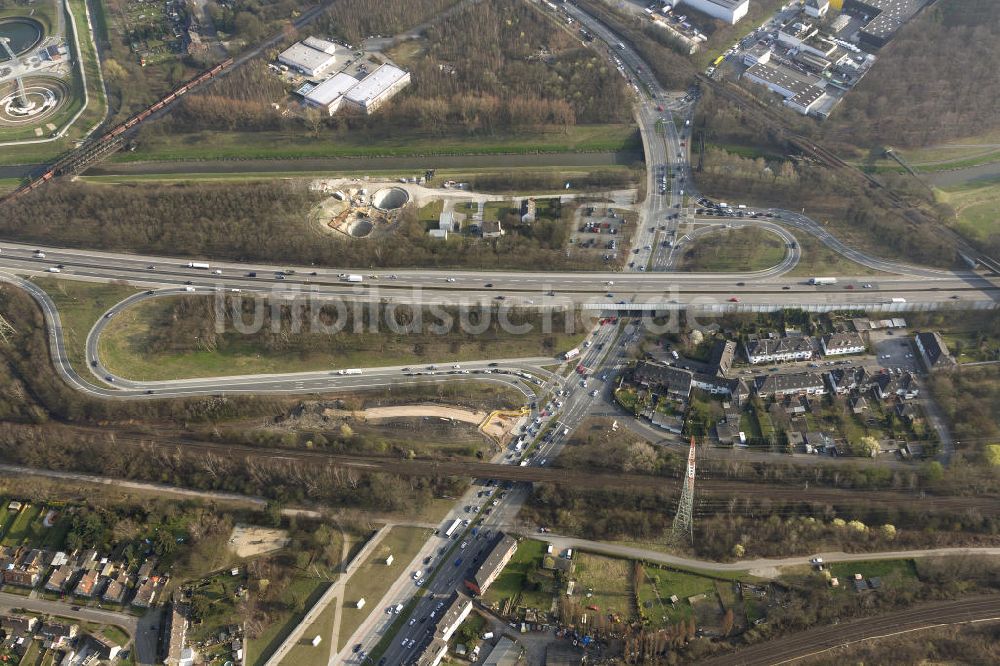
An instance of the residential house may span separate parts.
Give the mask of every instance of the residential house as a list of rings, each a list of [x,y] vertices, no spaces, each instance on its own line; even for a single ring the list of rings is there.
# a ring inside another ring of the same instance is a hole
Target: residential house
[[[140,582],[145,582],[148,577],[152,574],[155,566],[155,558],[151,558],[144,561],[138,570],[137,575]]]
[[[102,595],[102,599],[106,602],[119,604],[123,602],[128,586],[128,577],[122,572],[118,577],[110,581]]]
[[[915,336],[915,344],[920,353],[921,358],[928,370],[947,369],[955,366],[956,362],[950,354],[945,342],[937,332],[931,332],[929,333],[917,333]]]
[[[825,433],[813,431],[803,433],[803,443],[807,453],[820,452],[827,450],[835,445],[831,437]]]
[[[912,427],[923,422],[923,417],[919,410],[914,407],[912,403],[898,403],[895,408],[896,415],[903,421]]]
[[[148,608],[153,605],[157,591],[158,577],[150,577],[140,584],[131,602],[131,605],[142,608]]]
[[[708,392],[714,395],[728,395],[731,391],[731,381],[721,376],[702,373],[692,373],[692,386]]]
[[[112,640],[100,633],[88,634],[87,642],[101,659],[108,661],[114,661],[120,652],[122,647]]]
[[[770,363],[790,361],[807,360],[813,358],[813,342],[810,336],[793,336],[792,337],[770,338],[752,338],[746,341],[744,346],[747,359],[751,364]]]
[[[738,423],[734,425],[726,420],[720,420],[716,425],[716,433],[719,444],[731,446],[740,442]]]
[[[48,591],[58,593],[64,592],[69,582],[76,570],[71,564],[64,564],[54,569],[44,587]]]
[[[481,229],[483,239],[498,238],[502,236],[506,233],[505,232],[499,220],[486,220],[482,222]]]
[[[516,539],[508,535],[500,534],[495,544],[471,578],[465,580],[465,585],[473,594],[482,595],[500,574],[517,549],[518,543]]]
[[[693,374],[689,371],[665,365],[642,361],[638,363],[633,371],[633,380],[637,383],[657,392],[665,393],[670,396],[686,400],[690,394],[692,384]]]
[[[842,395],[855,390],[865,390],[871,386],[871,376],[867,370],[861,366],[853,366],[849,367],[840,367],[832,369],[826,373],[826,378],[831,391],[834,393]]]
[[[55,646],[60,646],[76,637],[79,631],[79,626],[76,624],[53,621],[44,621],[37,632]]]
[[[171,606],[168,621],[166,656],[163,663],[167,666],[179,666],[182,659],[182,654],[185,647],[186,633],[188,628],[187,609],[185,605],[174,602]]]
[[[8,569],[3,572],[3,583],[6,584],[30,588],[36,586],[40,578],[40,572],[39,568],[19,568]]]
[[[708,365],[712,368],[717,376],[726,376],[730,369],[734,360],[737,347],[735,342],[728,340],[718,340],[713,346],[709,355]]]
[[[898,374],[885,370],[874,376],[873,381],[872,391],[879,400],[886,400],[894,396],[904,399],[912,399],[920,393],[915,376],[911,373],[905,372]]]
[[[751,392],[750,385],[742,378],[731,380],[730,398],[735,406],[740,407],[746,403],[750,396]]]
[[[853,414],[860,415],[869,409],[867,401],[864,396],[858,395],[849,399],[848,404]]]
[[[521,224],[532,224],[536,218],[536,201],[532,196],[521,200],[520,211]]]
[[[0,616],[0,627],[8,636],[12,635],[17,636],[26,636],[31,634],[38,623],[38,618],[19,614],[5,614]]]
[[[754,384],[756,393],[763,399],[773,397],[777,399],[790,395],[822,395],[826,393],[825,383],[821,374],[813,372],[799,372],[784,374],[772,374],[755,377]]]
[[[73,591],[74,595],[85,597],[93,597],[95,590],[95,586],[97,582],[99,575],[96,570],[87,570],[82,576],[77,583]]]
[[[454,633],[470,613],[472,609],[472,602],[471,598],[459,592],[455,592],[449,604],[448,602],[442,612],[441,618],[437,625],[435,635],[445,641],[449,640]]]
[[[840,332],[821,337],[821,344],[824,356],[829,356],[861,353],[865,351],[865,344],[860,334],[853,332]]]

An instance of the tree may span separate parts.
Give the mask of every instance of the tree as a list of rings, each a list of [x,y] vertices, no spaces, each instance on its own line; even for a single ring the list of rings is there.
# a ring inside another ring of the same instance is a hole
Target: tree
[[[745,547],[741,544],[735,544],[732,550],[733,556],[737,558],[742,558],[745,554]]]
[[[985,446],[985,456],[987,464],[995,467],[1000,465],[1000,444],[993,444]]]
[[[862,457],[876,457],[880,449],[879,441],[871,436],[863,436],[850,445],[851,451],[856,455]]]
[[[880,531],[881,535],[888,540],[892,540],[896,539],[897,531],[893,524],[886,524],[881,526]]]

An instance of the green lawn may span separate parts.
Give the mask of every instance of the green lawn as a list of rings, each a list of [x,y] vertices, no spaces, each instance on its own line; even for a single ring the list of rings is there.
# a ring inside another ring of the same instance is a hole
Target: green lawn
[[[379,602],[394,581],[401,575],[411,573],[410,563],[432,532],[428,529],[400,526],[394,526],[382,540],[367,561],[348,580],[344,591],[338,649],[342,648],[353,633],[370,613],[384,613],[386,609],[378,606]],[[364,608],[358,610],[355,606],[357,601],[362,598],[366,600]],[[387,566],[384,561],[389,554],[393,554],[393,563]]]
[[[390,138],[376,139],[367,136],[329,132],[317,138],[295,131],[249,132],[206,131],[188,134],[172,134],[147,137],[136,151],[117,154],[111,161],[117,162],[177,160],[244,159],[278,159],[476,154],[525,154],[551,152],[598,152],[622,150],[636,147],[636,131],[630,124],[574,125],[565,130],[524,134],[508,137],[464,137],[397,134]]]
[[[292,666],[327,666],[329,660],[331,645],[330,640],[332,633],[336,610],[336,602],[328,605],[312,624],[306,630],[302,638],[288,652],[282,663]],[[318,646],[312,646],[312,639],[317,635],[323,639]]]
[[[1000,232],[1000,216],[996,213],[1000,207],[1000,178],[989,180],[979,180],[946,190],[934,190],[938,200],[950,205],[956,211],[955,227],[963,234],[975,240],[986,240],[991,235]]]
[[[121,628],[115,625],[105,625],[100,631],[104,636],[122,646],[127,645],[131,639],[130,635]]]
[[[787,274],[788,276],[841,275],[850,275],[854,276],[867,275],[888,275],[882,272],[871,269],[844,258],[841,254],[827,247],[809,233],[797,233],[796,238],[801,250],[800,262]]]
[[[635,612],[630,583],[632,562],[630,560],[613,558],[577,551],[574,555],[576,566],[574,577],[576,581],[574,596],[584,608],[596,606],[601,614],[612,613],[621,617],[623,621],[634,616]]]
[[[751,227],[720,231],[698,239],[691,244],[686,245],[678,268],[683,271],[702,272],[741,272],[763,270],[774,266],[780,263],[788,251],[780,237],[766,231]]]
[[[36,528],[34,524],[41,521],[40,515],[44,506],[37,504],[33,504],[22,509],[4,535],[2,543],[10,546],[27,545],[31,543],[31,538],[36,535]]]
[[[283,598],[287,603],[287,610],[279,614],[271,624],[255,639],[247,642],[245,653],[245,663],[251,666],[262,666],[270,656],[291,632],[330,584],[329,581],[299,576],[295,578],[284,592]]]
[[[518,549],[500,575],[489,588],[483,598],[483,603],[488,606],[521,595],[521,605],[546,610],[551,606],[552,592],[548,590],[535,591],[526,589],[526,582],[530,573],[540,568],[547,544],[535,540],[525,539],[519,543]]]
[[[105,366],[114,373],[135,380],[163,380],[180,378],[263,373],[298,372],[343,368],[414,364],[433,362],[457,362],[490,358],[552,356],[559,351],[577,346],[586,335],[586,328],[580,325],[578,333],[566,335],[561,328],[549,335],[544,334],[538,325],[531,326],[534,330],[523,335],[505,335],[488,332],[478,336],[467,336],[458,332],[445,335],[425,334],[396,334],[306,333],[296,336],[282,349],[272,349],[265,341],[230,330],[222,335],[213,349],[204,349],[196,338],[177,344],[168,352],[149,352],[149,337],[162,327],[171,325],[174,298],[161,298],[141,303],[119,314],[107,327],[101,337],[99,353]]]
[[[237,587],[246,581],[242,576],[231,576],[228,571],[195,583],[192,595],[192,600],[198,599],[196,607],[204,609],[198,623],[192,625],[189,634],[193,642],[203,641],[234,622],[238,622],[235,593]]]
[[[885,577],[896,573],[903,579],[916,580],[917,576],[913,560],[906,559],[904,560],[879,560],[833,563],[828,566],[830,573],[835,577],[839,577],[841,587],[849,590],[855,573],[860,573],[864,578],[877,577]]]
[[[644,569],[644,575],[638,591],[639,600],[644,614],[649,620],[652,627],[660,627],[690,618],[693,610],[687,599],[698,594],[715,595],[715,583],[713,579],[674,569],[646,565]],[[676,605],[670,604],[670,598],[674,594],[679,600]],[[651,603],[652,607],[647,607],[646,603]]]
[[[45,290],[56,304],[62,324],[66,343],[66,350],[70,361],[82,376],[89,375],[86,371],[85,344],[87,334],[99,318],[112,306],[127,297],[137,292],[136,288],[124,285],[73,281],[50,278],[36,278],[35,283]]]

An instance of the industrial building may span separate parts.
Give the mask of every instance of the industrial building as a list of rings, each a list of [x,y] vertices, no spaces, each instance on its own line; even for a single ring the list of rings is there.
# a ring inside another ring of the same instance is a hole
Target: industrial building
[[[350,75],[341,72],[305,92],[303,96],[305,103],[309,106],[323,110],[332,116],[342,105],[345,94],[358,84],[358,80]]]
[[[869,19],[858,33],[858,41],[863,45],[874,48],[879,48],[885,45],[902,25],[913,17],[927,4],[929,0],[843,0],[843,12],[856,16]]]
[[[712,17],[734,25],[747,14],[749,7],[749,0],[678,0],[677,7],[685,6]]]
[[[804,115],[810,113],[820,102],[825,94],[825,82],[820,78],[809,77],[781,66],[774,66],[763,64],[758,64],[749,68],[743,76],[752,82],[765,86],[770,90],[781,95],[785,98],[784,104]]]
[[[805,13],[809,16],[815,18],[824,18],[830,9],[830,4],[829,0],[805,0],[803,8]]]
[[[347,92],[344,96],[345,101],[356,110],[366,114],[371,114],[392,97],[410,83],[410,73],[387,63],[378,67]]]
[[[300,72],[309,77],[319,77],[333,66],[337,58],[331,53],[311,47],[304,42],[297,42],[277,56],[279,62]],[[327,44],[331,44],[322,40],[315,40]]]

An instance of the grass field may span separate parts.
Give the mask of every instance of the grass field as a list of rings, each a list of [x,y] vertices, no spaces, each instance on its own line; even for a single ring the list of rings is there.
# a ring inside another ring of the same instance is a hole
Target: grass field
[[[336,610],[336,603],[330,603],[310,626],[306,630],[302,638],[288,652],[283,663],[298,666],[327,666],[329,659],[331,647],[330,639],[332,634]],[[311,642],[313,638],[318,635],[322,638],[321,644],[314,647]]]
[[[830,275],[834,276],[847,275],[857,276],[862,275],[885,275],[885,273],[871,269],[851,261],[823,244],[811,234],[800,233],[796,235],[801,251],[801,257],[799,263],[786,275],[796,276]]]
[[[1000,161],[1000,133],[988,133],[979,136],[953,140],[948,143],[924,147],[903,149],[895,148],[896,152],[916,171],[922,173],[965,168]],[[902,167],[894,160],[882,157],[871,162],[854,161],[857,165],[872,168],[877,171],[903,171]]]
[[[570,127],[565,130],[501,137],[455,137],[399,134],[390,138],[374,139],[369,136],[331,133],[315,138],[302,132],[281,131],[265,132],[227,132],[207,131],[189,134],[149,136],[135,152],[117,153],[112,162],[230,159],[277,159],[482,154],[526,154],[550,152],[595,152],[624,150],[637,147],[637,136],[633,126],[615,125],[582,125]]]
[[[361,565],[347,582],[343,598],[338,650],[343,647],[360,624],[373,612],[384,613],[386,609],[378,606],[380,600],[395,580],[403,574],[409,575],[410,563],[432,532],[428,529],[400,526],[394,526],[377,546],[367,562]],[[363,609],[357,609],[355,605],[360,598],[367,600]],[[389,554],[393,554],[393,563],[387,566],[384,561]]]
[[[917,576],[913,560],[878,560],[836,563],[832,563],[828,567],[831,574],[840,579],[841,586],[849,586],[854,574],[860,573],[864,578],[877,577],[885,577],[893,574],[897,574],[904,579],[916,580]]]
[[[267,659],[291,632],[329,585],[329,581],[299,576],[295,578],[284,592],[283,598],[287,603],[287,610],[279,615],[274,622],[267,627],[257,639],[248,641],[246,646],[245,663],[249,666],[262,666]]]
[[[471,338],[457,333],[439,336],[432,334],[383,334],[318,333],[297,335],[284,349],[272,350],[257,338],[243,335],[233,330],[227,331],[214,349],[201,349],[197,339],[184,342],[168,353],[149,353],[150,335],[160,327],[171,325],[172,298],[162,298],[143,302],[118,315],[106,328],[100,339],[100,358],[108,369],[124,377],[137,380],[152,380],[244,374],[313,371],[326,368],[372,367],[437,362],[456,362],[490,358],[506,358],[554,355],[558,350],[574,348],[586,335],[585,329],[571,336],[561,332],[545,335],[537,325],[533,331],[523,335],[496,335],[489,333]]]
[[[650,621],[651,627],[660,627],[690,618],[693,610],[686,599],[700,594],[713,595],[715,591],[715,581],[709,578],[683,571],[652,566],[644,566],[644,575],[638,590],[638,596],[645,615]],[[675,606],[669,600],[672,595],[677,596],[679,600]],[[647,608],[647,603],[653,604]]]
[[[609,558],[584,552],[577,552],[574,556],[576,567],[574,577],[576,581],[574,596],[579,599],[579,603],[585,607],[596,606],[602,614],[612,613],[626,619],[635,616],[631,591],[631,571],[632,564],[631,560]]]
[[[16,517],[3,537],[2,544],[12,546],[27,545],[35,532],[34,523],[41,521],[41,513],[44,506],[37,504],[33,504],[22,509]]]
[[[548,590],[535,591],[525,590],[525,583],[529,573],[540,567],[546,546],[543,542],[529,539],[521,541],[516,552],[502,572],[489,588],[483,599],[484,604],[489,605],[522,595],[521,605],[546,610],[551,606],[552,592]]]
[[[989,180],[977,180],[958,187],[934,190],[938,200],[950,205],[956,212],[955,226],[958,231],[975,240],[986,240],[990,235],[1000,233],[1000,215],[996,214],[1000,207],[1000,178]]]
[[[679,270],[697,272],[741,272],[763,270],[779,264],[786,254],[785,244],[777,235],[752,227],[720,231],[698,239],[686,247],[679,263]]]
[[[71,363],[83,377],[87,376],[86,368],[85,343],[87,335],[94,324],[111,306],[138,291],[136,288],[121,284],[113,284],[69,281],[50,278],[37,278],[35,283],[45,290],[56,304],[60,317],[66,344],[66,351]]]

